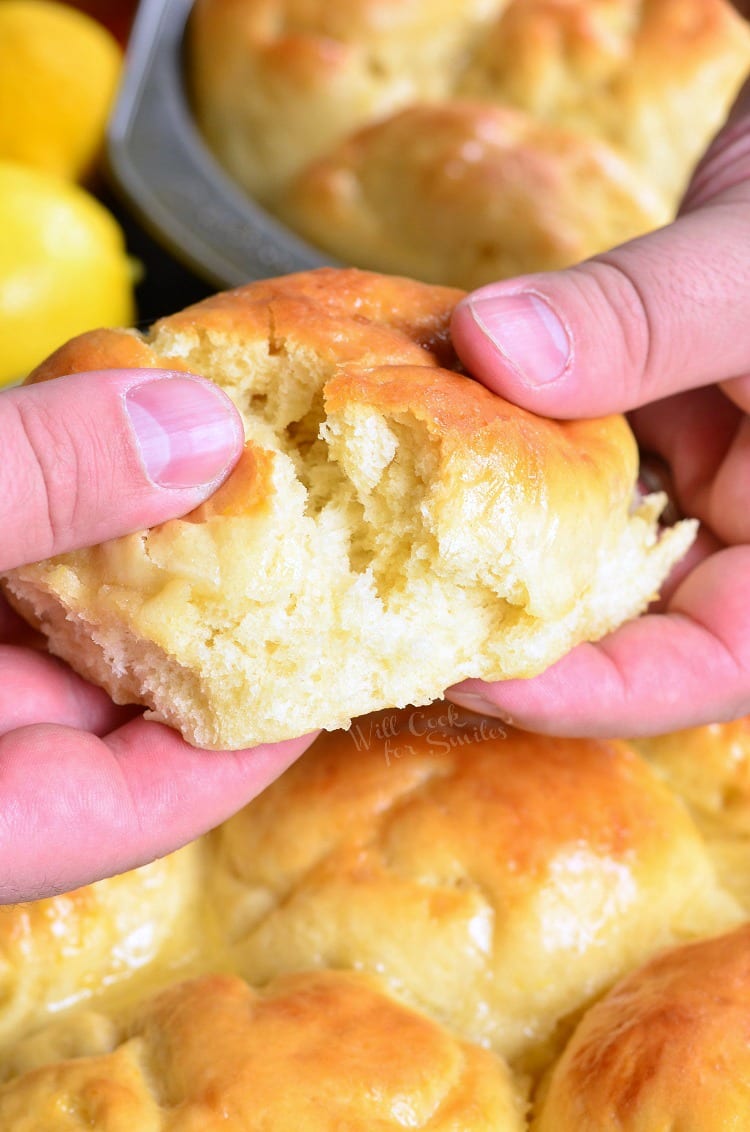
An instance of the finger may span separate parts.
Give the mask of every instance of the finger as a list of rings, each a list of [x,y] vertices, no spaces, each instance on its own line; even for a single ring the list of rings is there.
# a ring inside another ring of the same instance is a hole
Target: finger
[[[312,742],[312,736],[237,752],[205,752],[190,747],[170,728],[138,718],[104,739],[56,725],[39,725],[20,729],[0,738],[0,863],[0,903],[33,899],[63,891],[130,869],[178,848],[224,820],[272,782]]]
[[[748,477],[750,473],[750,419],[715,386],[682,394],[638,410],[631,415],[631,422],[642,449],[658,453],[669,464],[674,492],[683,513],[694,515],[709,526],[718,539],[727,544],[750,543],[750,509],[748,505]]]
[[[685,579],[699,564],[712,555],[718,554],[721,550],[725,549],[726,544],[721,542],[705,525],[700,525],[696,537],[684,557],[677,562],[661,586],[658,598],[651,603],[648,608],[648,613],[661,612],[666,612],[675,593]]]
[[[0,641],[11,643],[15,645],[36,648],[46,648],[46,639],[42,634],[35,630],[14,611],[0,592]]]
[[[746,180],[747,172],[746,160],[750,145],[750,133],[747,128],[747,118],[750,113],[750,79],[748,79],[739,92],[727,117],[726,123],[694,170],[680,208],[681,212],[690,211],[707,203],[719,193],[736,186]]]
[[[7,569],[163,521],[192,509],[215,489],[239,457],[243,442],[243,424],[231,401],[218,387],[200,377],[154,370],[132,370],[79,374],[6,391],[0,395],[0,434],[4,451],[0,469],[0,521],[3,533],[0,569]]]
[[[470,709],[496,716],[525,729],[567,736],[629,737],[658,734],[701,724],[737,718],[750,713],[750,548],[734,547],[707,558],[684,581],[673,596],[667,615],[648,615],[628,623],[597,644],[582,644],[537,678],[490,684],[469,680],[446,692],[447,697]]]
[[[454,344],[470,372],[491,388],[518,404],[544,415],[568,418],[600,415],[628,409],[713,382],[737,380],[750,372],[750,336],[746,333],[750,295],[750,115],[739,116],[716,141],[700,171],[701,185],[676,222],[565,271],[525,276],[480,288],[458,305],[452,321]]]
[[[116,706],[104,691],[82,679],[60,661],[42,652],[0,644],[0,735],[35,723],[54,723],[89,731],[97,735],[103,735],[124,723],[139,709]]]

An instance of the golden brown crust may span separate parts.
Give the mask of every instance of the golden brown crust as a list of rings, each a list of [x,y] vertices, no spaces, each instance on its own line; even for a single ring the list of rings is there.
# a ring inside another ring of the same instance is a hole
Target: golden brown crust
[[[214,834],[213,895],[238,968],[250,981],[260,983],[281,972],[326,965],[378,972],[397,993],[465,1035],[527,1065],[549,1056],[569,1018],[625,971],[666,943],[736,924],[740,910],[716,885],[703,845],[684,809],[624,744],[547,738],[512,730],[444,703],[362,718],[349,731],[322,736],[283,777]]]
[[[349,137],[298,173],[278,200],[277,211],[294,229],[344,262],[382,271],[401,271],[428,280],[471,288],[543,267],[548,270],[560,269],[668,221],[671,210],[667,199],[613,150],[594,137],[542,123],[516,110],[473,100],[411,106]]]
[[[44,380],[77,369],[133,364],[193,370],[219,382],[234,400],[246,424],[246,454],[215,500],[177,521],[9,573],[5,585],[20,610],[47,633],[52,649],[121,702],[141,702],[199,746],[235,748],[347,724],[352,717],[375,708],[427,702],[464,677],[495,679],[535,674],[582,639],[595,639],[642,610],[694,535],[689,523],[658,533],[659,497],[636,496],[637,450],[623,417],[563,423],[535,418],[458,373],[446,332],[459,291],[353,270],[322,270],[249,285],[207,300],[157,323],[146,339],[125,331],[94,332],[60,349],[29,380]]]
[[[537,119],[577,130],[583,135],[610,143],[674,201],[682,192],[692,167],[721,123],[750,63],[750,36],[746,25],[726,0],[622,0],[517,0],[501,7],[500,17],[483,41],[463,80],[461,92],[521,108]]]
[[[180,1128],[212,1132],[333,1132],[344,1127],[351,1132],[411,1128],[434,1132],[523,1132],[525,1102],[504,1065],[488,1052],[456,1040],[436,1024],[387,998],[373,981],[357,975],[323,972],[285,979],[257,993],[232,976],[214,975],[175,985],[143,1005],[123,1032],[111,1036],[111,1048],[95,1055],[43,1065],[0,1087],[0,1123],[12,1132],[66,1132],[93,1127],[102,1132],[160,1132]]]
[[[724,886],[738,899],[746,913],[750,913],[750,716],[736,720],[688,729],[661,736],[634,741],[635,746],[667,784],[687,804],[704,836],[716,868]]]
[[[463,291],[441,286],[427,287],[410,279],[360,271],[323,269],[254,282],[244,287],[218,293],[156,322],[146,336],[129,329],[97,329],[76,337],[59,347],[26,378],[25,385],[88,370],[131,368],[189,369],[189,361],[176,350],[192,351],[205,338],[232,343],[266,344],[269,352],[286,350],[286,340],[310,350],[334,368],[350,360],[364,366],[385,362],[456,368],[459,363],[450,339],[450,316]]]
[[[750,926],[746,925],[729,935],[679,948],[653,960],[620,983],[584,1017],[552,1075],[538,1117],[533,1124],[534,1132],[647,1132],[659,1128],[696,1132],[709,1132],[746,1127],[750,1119],[750,1047],[747,1034],[750,1005]]]
[[[357,126],[418,99],[442,97],[449,92],[452,76],[482,29],[489,7],[486,0],[356,0],[352,3],[311,3],[305,0],[200,0],[192,8],[189,30],[189,75],[198,122],[220,154],[231,155],[230,166],[259,199],[269,200],[288,176]]]
[[[332,255],[350,263],[473,288],[499,275],[553,269],[602,250],[660,223],[675,210],[694,165],[720,125],[750,65],[750,29],[726,0],[413,0],[381,4],[363,0],[198,0],[193,10],[189,72],[198,122],[211,148],[239,184]],[[486,122],[495,116],[506,141],[485,143]],[[512,121],[528,123],[509,147]],[[484,104],[484,113],[462,109],[465,99]]]
[[[63,344],[30,373],[23,384],[37,383],[80,372],[93,372],[121,368],[156,368],[159,362],[147,345],[136,333],[118,329],[97,329],[77,337]]]
[[[64,1007],[100,994],[103,989],[130,981],[139,969],[159,961],[187,927],[198,882],[200,849],[195,845],[126,874],[45,900],[0,907],[0,1047],[6,1048],[16,1036]]]
[[[717,723],[635,741],[636,747],[652,764],[676,793],[685,799],[699,818],[713,830],[747,836],[750,832],[750,716],[725,723]]]
[[[713,876],[704,844],[686,809],[629,744],[531,736],[444,703],[358,719],[351,730],[324,736],[266,792],[209,837],[160,863],[58,898],[0,911],[0,1127],[9,1132],[171,1132],[184,1128],[203,1132],[423,1128],[438,1132],[523,1132],[528,1098],[535,1095],[535,1132],[650,1132],[664,1126],[699,1132],[746,1126],[749,1110],[747,1024],[750,989],[750,927],[695,945],[684,942],[734,927],[742,914]],[[694,757],[743,730],[734,724],[691,735]]]

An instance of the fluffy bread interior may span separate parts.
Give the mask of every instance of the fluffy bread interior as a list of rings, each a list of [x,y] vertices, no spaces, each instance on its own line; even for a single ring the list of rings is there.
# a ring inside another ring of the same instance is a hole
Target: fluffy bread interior
[[[176,726],[194,744],[210,748],[236,748],[348,723],[353,716],[378,708],[426,703],[465,676],[492,679],[533,676],[582,639],[595,639],[643,609],[694,536],[692,522],[659,532],[657,520],[664,498],[634,494],[638,454],[622,419],[568,425],[540,420],[502,401],[465,376],[444,369],[419,330],[386,326],[360,313],[346,325],[310,303],[304,310],[258,294],[256,285],[222,297],[225,307],[233,301],[233,321],[219,318],[210,301],[158,324],[144,341],[130,332],[110,332],[112,366],[132,347],[143,364],[183,368],[211,378],[225,388],[242,413],[247,437],[245,452],[233,474],[210,500],[183,519],[12,572],[5,583],[15,602],[48,635],[51,648],[122,702],[146,703],[152,717]],[[378,277],[355,272],[314,272],[314,286],[372,287]],[[452,292],[403,283],[436,298],[442,331],[456,296]],[[287,280],[287,295],[313,285],[308,274]],[[264,332],[249,329],[250,309],[262,311]]]

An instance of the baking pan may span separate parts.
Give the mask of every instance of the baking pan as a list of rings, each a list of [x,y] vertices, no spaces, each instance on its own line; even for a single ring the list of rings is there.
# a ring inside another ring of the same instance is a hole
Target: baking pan
[[[184,81],[183,52],[185,30],[193,0],[141,0],[128,48],[124,77],[109,125],[106,156],[110,176],[142,224],[171,253],[208,282],[221,288],[236,286],[251,280],[335,263],[306,243],[254,202],[223,171],[203,141],[192,116]]]

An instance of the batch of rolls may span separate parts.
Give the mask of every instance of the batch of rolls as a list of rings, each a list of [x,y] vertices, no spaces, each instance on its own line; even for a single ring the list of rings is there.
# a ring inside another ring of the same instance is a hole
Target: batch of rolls
[[[3,910],[0,916],[1,1057],[0,1127],[7,1130],[136,1132],[424,1129],[458,1132],[645,1132],[745,1128],[750,1120],[750,725],[746,720],[638,743],[543,738],[441,704],[362,717],[350,730],[326,734],[265,793],[211,834],[160,861],[71,894]]]
[[[20,1132],[372,1132],[403,1128],[458,1132],[711,1132],[750,1125],[750,720],[719,724],[649,740],[575,740],[532,735],[441,702],[360,716],[348,728],[325,733],[275,784],[218,829],[160,861],[62,896],[0,909],[0,1128]],[[668,218],[695,157],[720,119],[750,58],[750,37],[728,5],[712,0],[455,0],[349,0],[345,5],[298,0],[197,0],[192,45],[196,97],[205,131],[228,166],[253,194],[346,261],[469,286],[515,272],[564,264]],[[299,322],[313,284],[303,279],[212,302],[166,324],[147,347],[134,335],[107,338],[110,363],[158,365],[168,338],[175,358],[191,361],[187,339],[226,336],[217,365],[231,374],[237,354],[231,335],[259,301],[252,359],[268,362],[265,391],[241,392],[267,415],[245,420],[261,451],[272,450],[269,412],[281,338],[295,341],[292,378],[325,372],[321,297],[314,327]],[[46,574],[34,568],[18,594],[92,602],[60,617],[110,617],[119,591],[118,624],[136,605],[124,585],[151,586],[160,551],[135,560],[135,536]],[[447,295],[402,292],[418,330],[366,325],[361,342],[402,365],[446,366]],[[172,538],[168,593],[193,586],[212,517],[209,504]],[[362,328],[368,303],[398,323],[400,309],[386,283],[345,277],[352,316]],[[375,396],[360,373],[338,374],[343,410]],[[653,510],[644,518],[630,584],[658,545]],[[297,470],[314,498],[313,438],[297,435]],[[613,423],[613,432],[583,443],[627,451]],[[109,607],[97,613],[102,568],[108,568]],[[532,605],[545,604],[542,555]],[[296,416],[281,428],[289,462]],[[623,495],[621,530],[635,520]],[[81,651],[82,633],[71,636],[71,663]],[[139,647],[148,627],[138,604]],[[353,329],[346,348],[364,354]]]
[[[750,65],[750,31],[729,0],[350,0],[346,3],[304,0],[196,0],[188,42],[189,84],[199,127],[216,157],[247,192],[307,239],[342,262],[470,289],[506,276],[563,267],[662,224],[673,216],[692,168],[720,123]]]

